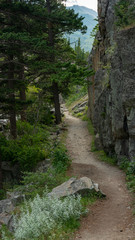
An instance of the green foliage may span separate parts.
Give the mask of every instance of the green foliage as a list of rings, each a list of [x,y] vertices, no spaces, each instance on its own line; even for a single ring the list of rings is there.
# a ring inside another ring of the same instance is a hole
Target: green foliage
[[[126,176],[127,184],[128,188],[134,193],[135,193],[135,162],[130,162],[129,159],[126,158],[122,158],[120,162],[120,168],[124,170],[126,172]]]
[[[75,44],[76,61],[78,65],[79,64],[86,66],[87,64],[89,53],[90,52],[87,52],[85,53],[84,49],[81,48],[81,41],[79,37],[77,44]]]
[[[70,228],[74,229],[74,228],[78,227],[78,220],[84,211],[82,206],[81,203],[81,197],[79,196],[76,197],[74,196],[67,197],[62,200],[55,198],[48,197],[46,193],[44,193],[42,197],[36,196],[33,200],[26,203],[25,202],[25,206],[21,209],[21,213],[20,213],[18,218],[18,216],[16,216],[15,227],[15,231],[14,235],[15,239],[19,240],[20,239],[31,239],[36,240],[44,238],[51,239],[52,239],[51,236],[55,234],[55,229],[61,229],[62,227],[66,228]],[[5,234],[3,234],[3,240],[6,240]],[[71,227],[71,223],[73,224]]]
[[[91,152],[96,152],[97,150],[96,146],[95,145],[95,138],[94,135],[91,143]]]
[[[35,127],[26,122],[24,122],[18,121],[17,126],[18,138],[15,140],[7,140],[6,138],[2,137],[0,146],[1,150],[1,157],[2,161],[8,161],[12,163],[12,164],[17,163],[19,163],[20,169],[23,171],[27,170],[27,171],[32,169],[36,166],[37,162],[44,160],[47,156],[49,151],[49,146],[48,139],[49,135],[48,131],[44,128],[39,127]]]
[[[129,160],[125,157],[126,158],[122,158],[120,161],[120,165],[119,165],[122,170],[126,170],[128,168],[129,164]]]
[[[94,128],[91,120],[89,118],[88,121],[88,129],[91,135],[94,136]]]
[[[57,170],[55,171],[59,173],[61,172],[65,172],[70,165],[71,161],[68,155],[67,156],[67,151],[65,146],[62,144],[57,144],[59,145],[55,147],[52,153],[52,163],[54,167]]]
[[[109,155],[102,150],[100,151],[96,151],[96,153],[98,157],[101,161],[103,161],[112,165],[116,165],[116,161],[117,161],[116,157],[109,156]]]
[[[83,117],[84,113],[85,112],[80,112],[76,114],[74,114],[74,115],[79,118]]]
[[[97,38],[96,37],[97,34],[99,30],[99,23],[97,23],[93,29],[90,34],[91,37],[94,38],[93,46],[96,47],[97,46],[99,42]],[[97,19],[94,20],[99,21]]]
[[[125,27],[130,25],[135,24],[135,10],[134,1],[132,0],[120,0],[115,6],[115,14],[117,17],[116,25],[119,27]]]
[[[97,23],[95,27],[93,29],[90,35],[91,35],[91,37],[95,38],[97,33],[99,30],[99,24]]]
[[[65,173],[60,173],[56,172],[56,170],[52,168],[49,168],[45,173],[37,172],[24,172],[23,175],[21,183],[22,185],[15,187],[15,190],[23,192],[26,196],[26,197],[31,198],[35,197],[38,193],[41,197],[42,196],[45,188],[46,186],[49,191],[50,191],[57,186],[61,184],[69,179],[69,177],[65,176]]]
[[[97,150],[95,146],[95,135],[93,125],[90,119],[88,119],[88,129],[91,135],[92,135],[91,150],[92,152],[96,152],[95,153],[99,159],[99,160],[103,161],[112,165],[116,165],[116,162],[117,160],[115,156],[110,156],[102,150],[100,151]]]
[[[87,94],[87,87],[85,86],[74,86],[70,89],[70,93],[66,100],[66,104],[68,107],[78,100],[83,97]]]
[[[5,199],[6,195],[6,191],[2,189],[0,189],[0,200],[1,200]]]
[[[96,202],[97,199],[101,197],[100,194],[96,193],[95,191],[91,191],[91,192],[86,194],[86,195],[81,198],[81,202],[84,208],[85,210],[87,206],[91,205]]]

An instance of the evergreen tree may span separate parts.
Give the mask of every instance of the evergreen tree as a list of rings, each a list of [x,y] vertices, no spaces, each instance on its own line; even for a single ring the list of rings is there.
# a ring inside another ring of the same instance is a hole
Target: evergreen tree
[[[60,1],[54,0],[56,1],[50,0],[46,0],[46,5],[48,13],[49,20],[48,23],[48,44],[52,49],[50,56],[50,64],[55,66],[56,60],[56,56],[59,55],[58,52],[58,42],[60,42],[62,37],[64,33],[71,33],[74,31],[81,30],[84,34],[86,30],[86,26],[85,25],[84,27],[82,22],[83,18],[78,16],[78,14],[75,14],[73,10],[71,9],[66,9],[66,7],[61,3],[64,1]],[[55,110],[56,123],[59,124],[61,121],[61,116],[59,98],[59,85],[57,79],[53,77],[52,84],[52,90],[54,102]],[[51,68],[52,71],[51,74],[56,74],[56,69]]]
[[[28,80],[27,75],[29,73],[30,63],[30,58],[34,53],[39,54],[41,50],[43,43],[46,47],[46,40],[42,38],[44,33],[47,19],[46,14],[42,6],[42,1],[36,1],[31,3],[31,1],[10,1],[2,0],[0,3],[0,10],[1,8],[0,17],[1,24],[0,33],[0,45],[1,59],[0,63],[1,67],[1,73],[0,83],[2,87],[1,89],[2,110],[9,115],[10,121],[10,126],[11,136],[15,139],[17,135],[16,130],[16,116],[18,108],[21,115],[21,119],[24,120],[26,119],[25,114],[25,110],[26,106],[25,103],[26,99],[25,92],[28,84]],[[18,100],[18,92],[20,92],[20,100]]]

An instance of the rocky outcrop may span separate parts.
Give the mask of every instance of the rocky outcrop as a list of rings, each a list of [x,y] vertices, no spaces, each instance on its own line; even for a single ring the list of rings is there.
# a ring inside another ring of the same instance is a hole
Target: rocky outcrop
[[[105,194],[102,193],[99,188],[98,184],[93,182],[90,178],[84,177],[83,177],[79,179],[73,178],[69,179],[69,180],[57,187],[52,190],[48,195],[52,197],[56,197],[60,198],[61,197],[65,197],[67,196],[79,194],[83,196],[94,192],[99,193],[99,195],[105,197]]]
[[[14,183],[15,182],[19,182],[21,178],[22,175],[20,169],[19,164],[14,164],[14,166],[11,162],[5,161],[3,161],[2,164],[1,168],[2,168],[4,182],[10,182],[10,184]]]
[[[95,71],[95,75],[89,79],[90,84],[89,91],[89,115],[93,123],[96,135],[100,137],[97,138],[100,148],[102,146],[107,153],[112,154],[116,154],[119,160],[120,159],[125,156],[131,160],[135,160],[135,40],[135,25],[128,26],[122,29],[118,29],[116,26],[116,18],[114,10],[114,7],[118,0],[99,0],[98,3],[99,27],[99,31],[97,34],[94,46],[89,58],[89,63]]]
[[[13,231],[14,230],[13,213],[14,210],[17,205],[18,204],[25,200],[25,195],[21,194],[23,193],[15,192],[11,192],[13,193],[8,193],[8,199],[2,200],[0,202],[0,228],[1,228],[3,224],[7,226],[10,231]]]
[[[72,108],[73,109],[71,109],[73,114],[84,113],[85,113],[88,105],[88,95],[85,95],[84,97],[79,100],[80,101],[76,103]]]

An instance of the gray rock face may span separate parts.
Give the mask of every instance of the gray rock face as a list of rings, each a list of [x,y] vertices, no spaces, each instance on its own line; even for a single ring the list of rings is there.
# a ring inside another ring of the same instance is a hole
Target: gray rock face
[[[55,197],[61,198],[59,197],[64,197],[75,194],[86,195],[91,192],[94,191],[101,194],[102,196],[106,196],[99,190],[99,188],[97,183],[93,183],[92,180],[86,177],[83,177],[79,179],[72,178],[68,180],[68,181],[53,189],[51,193],[47,194],[50,196]]]
[[[13,231],[14,228],[13,223],[13,212],[17,204],[23,201],[24,201],[25,197],[25,196],[18,192],[14,192],[12,193],[8,193],[8,199],[2,200],[0,202],[0,229],[3,223],[4,224],[8,227],[8,229],[11,231]]]
[[[3,161],[2,164],[3,177],[5,182],[10,182],[10,183],[15,181],[19,181],[21,177],[21,175],[20,168],[18,164],[13,165],[9,162]]]
[[[114,11],[114,5],[119,0],[99,0],[98,15],[99,13],[99,31],[97,35],[97,45],[93,49],[89,58],[89,62],[96,72],[95,76],[90,78],[89,80],[92,85],[89,88],[89,115],[94,125],[95,133],[99,136],[97,145],[102,146],[106,152],[117,155],[118,159],[126,156],[133,161],[135,157],[135,40],[135,26],[129,26],[124,29],[118,30],[115,23],[116,19]]]

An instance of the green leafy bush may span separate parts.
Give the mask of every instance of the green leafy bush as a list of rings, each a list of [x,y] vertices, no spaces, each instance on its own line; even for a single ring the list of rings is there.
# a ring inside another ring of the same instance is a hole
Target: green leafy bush
[[[130,190],[135,193],[135,162],[130,162],[129,159],[125,158],[122,158],[120,164],[120,168],[123,169],[126,173],[127,178],[126,176],[127,184],[127,185]]]
[[[129,160],[125,157],[123,157],[120,162],[120,166],[119,164],[120,169],[124,170],[128,170],[127,169],[129,166]]]
[[[63,172],[67,170],[67,169],[70,165],[71,161],[68,155],[67,156],[67,151],[65,146],[61,144],[58,144],[58,146],[54,148],[52,155],[52,159],[53,159],[52,163],[57,172]]]
[[[134,1],[132,0],[120,0],[115,6],[115,14],[117,17],[116,25],[120,27],[124,27],[130,25],[134,23],[135,25],[135,10]]]
[[[7,139],[3,136],[0,140],[0,144],[1,154],[2,161],[8,161],[14,164],[15,163],[19,163],[20,167],[22,171],[30,170],[36,166],[37,162],[44,160],[48,155],[50,146],[48,141],[49,135],[48,131],[44,128],[39,127],[35,127],[26,122],[20,122],[20,120],[17,124],[17,128],[18,136],[16,140]]]
[[[23,175],[21,183],[22,185],[19,186],[15,188],[15,191],[20,191],[24,193],[28,198],[32,198],[36,196],[38,193],[41,197],[42,196],[46,186],[49,191],[50,191],[55,187],[61,184],[69,179],[69,177],[66,177],[65,174],[61,173],[57,173],[54,168],[49,168],[45,173],[37,172],[24,172]]]

